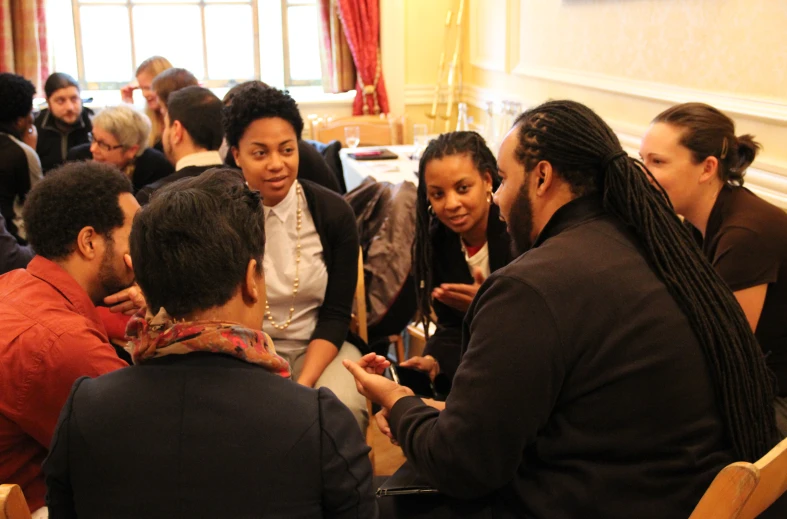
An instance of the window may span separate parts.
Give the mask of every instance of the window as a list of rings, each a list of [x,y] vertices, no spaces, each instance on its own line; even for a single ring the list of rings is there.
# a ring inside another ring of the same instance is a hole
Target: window
[[[257,78],[277,86],[319,85],[321,81],[318,28],[319,17],[315,0],[47,0],[48,27],[54,70],[72,73],[87,90],[118,89],[131,80],[139,63],[153,55],[162,55],[176,66],[188,69],[208,87],[224,87],[240,81]]]

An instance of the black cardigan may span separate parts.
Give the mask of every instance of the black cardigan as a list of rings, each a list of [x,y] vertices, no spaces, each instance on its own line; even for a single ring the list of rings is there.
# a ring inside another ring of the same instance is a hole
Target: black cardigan
[[[433,289],[443,283],[456,283],[473,284],[474,280],[471,274],[461,247],[459,235],[449,229],[435,218],[430,233],[433,253],[432,270]],[[451,380],[459,364],[462,327],[465,314],[434,299],[433,306],[437,319],[437,331],[428,339],[423,355],[431,355],[440,363],[441,373]],[[498,207],[493,204],[490,208],[486,231],[489,256],[490,273],[502,268],[512,260],[510,240],[505,223],[500,220]]]
[[[323,303],[318,314],[318,323],[310,339],[325,339],[340,348],[348,336],[349,325],[358,272],[359,241],[354,214],[348,203],[337,193],[307,180],[299,180],[323,248],[323,255],[328,275],[328,282]]]
[[[350,411],[327,389],[306,388],[257,366],[222,354],[199,352],[158,358],[93,379],[78,379],[63,409],[44,468],[48,488],[47,499],[50,518],[165,518],[328,517],[348,519],[377,517],[368,447]]]

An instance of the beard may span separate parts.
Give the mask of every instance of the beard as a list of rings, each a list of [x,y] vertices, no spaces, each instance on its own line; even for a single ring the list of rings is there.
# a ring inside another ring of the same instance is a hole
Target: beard
[[[531,238],[533,229],[533,211],[529,196],[529,191],[528,182],[524,181],[521,187],[514,203],[511,208],[507,222],[511,240],[511,247],[514,257],[518,257],[526,252],[532,247],[533,239]]]
[[[123,275],[118,273],[113,264],[115,259],[114,242],[109,241],[99,267],[98,278],[99,285],[102,292],[102,298],[116,293],[128,287],[133,283],[133,279],[126,281],[123,279]]]

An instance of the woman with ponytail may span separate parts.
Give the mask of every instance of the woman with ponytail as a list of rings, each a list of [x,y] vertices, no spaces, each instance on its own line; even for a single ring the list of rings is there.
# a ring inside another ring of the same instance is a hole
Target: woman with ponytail
[[[354,374],[360,391],[383,406],[377,423],[397,441],[414,467],[446,496],[442,504],[461,516],[482,505],[487,517],[570,517],[641,518],[688,517],[717,472],[732,461],[759,459],[779,441],[772,406],[773,390],[761,350],[735,298],[698,249],[662,191],[651,183],[643,165],[627,156],[613,131],[589,108],[573,101],[551,101],[522,113],[502,143],[497,161],[501,184],[494,197],[521,257],[490,275],[479,290],[465,318],[461,361],[443,411],[432,408],[392,381],[376,375],[385,364],[371,356],[344,365]]]
[[[687,103],[672,107],[656,117],[642,142],[641,155],[645,164],[666,191],[677,213],[683,216],[690,225],[697,243],[716,271],[732,290],[760,344],[768,365],[776,374],[778,389],[775,405],[778,426],[782,434],[787,434],[787,309],[787,213],[757,196],[743,186],[745,173],[761,147],[750,134],[736,137],[734,122],[717,109],[703,103]]]
[[[511,262],[510,240],[504,223],[499,219],[499,209],[492,202],[492,193],[499,185],[496,160],[479,133],[464,131],[442,134],[432,141],[422,155],[419,166],[419,179],[416,209],[416,236],[413,246],[413,268],[420,319],[426,333],[427,341],[423,356],[410,358],[400,365],[418,369],[429,373],[439,394],[447,394],[459,363],[463,320],[468,307],[483,280],[496,270]],[[437,318],[435,334],[429,334],[432,310]]]

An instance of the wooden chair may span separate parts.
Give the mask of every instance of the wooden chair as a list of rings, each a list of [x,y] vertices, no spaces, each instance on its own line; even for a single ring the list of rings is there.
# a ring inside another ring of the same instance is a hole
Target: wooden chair
[[[0,519],[31,519],[31,514],[22,491],[18,484],[2,484],[0,487]]]
[[[326,143],[335,140],[341,141],[343,147],[347,146],[344,133],[344,128],[350,126],[358,126],[360,130],[360,146],[396,145],[404,143],[404,117],[397,118],[381,114],[377,116],[371,115],[346,117],[334,119],[310,119],[310,139]]]
[[[717,475],[689,518],[691,519],[755,519],[787,491],[787,439],[785,439],[754,464],[745,462],[737,462],[727,466]]]

